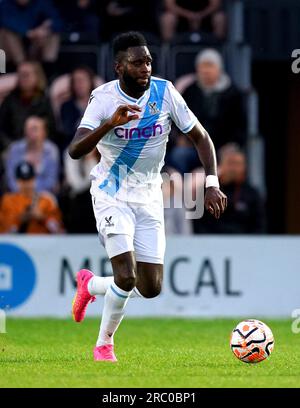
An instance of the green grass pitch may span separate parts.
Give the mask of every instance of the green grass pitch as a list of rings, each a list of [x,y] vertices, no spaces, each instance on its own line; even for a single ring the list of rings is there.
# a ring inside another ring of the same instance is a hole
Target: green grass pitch
[[[69,320],[41,319],[16,319],[8,318],[6,334],[0,334],[0,387],[163,387],[300,387],[300,335],[293,334],[291,330],[291,322],[287,320],[263,320],[272,328],[275,339],[275,348],[271,357],[267,360],[255,365],[240,362],[233,355],[229,347],[230,332],[240,319],[229,320],[219,319],[124,319],[115,338],[115,350],[119,360],[117,364],[94,362],[92,358],[92,349],[98,333],[99,320],[87,319],[81,325]]]

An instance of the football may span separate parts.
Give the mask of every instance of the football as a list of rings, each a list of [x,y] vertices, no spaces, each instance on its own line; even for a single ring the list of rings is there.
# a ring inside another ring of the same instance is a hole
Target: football
[[[248,363],[257,363],[262,361],[269,357],[273,350],[274,346],[274,338],[271,329],[264,323],[255,319],[249,319],[239,323],[232,332],[230,339],[230,347],[235,356],[241,361]]]

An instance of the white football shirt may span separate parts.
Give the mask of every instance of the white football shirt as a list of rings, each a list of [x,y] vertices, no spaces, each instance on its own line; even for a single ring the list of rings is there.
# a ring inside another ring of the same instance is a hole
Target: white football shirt
[[[163,167],[166,150],[166,145],[171,128],[172,120],[183,133],[187,133],[195,126],[197,119],[179,93],[169,81],[151,76],[150,88],[138,99],[133,98],[124,93],[119,84],[119,80],[115,80],[102,85],[97,88],[92,92],[91,97],[80,124],[78,128],[87,128],[93,130],[101,125],[105,120],[109,119],[120,105],[129,104],[137,104],[142,110],[139,114],[139,119],[131,121],[124,125],[116,127],[106,134],[96,146],[101,155],[101,160],[91,171],[92,178],[99,180],[99,189],[111,196],[122,200],[143,203],[151,199],[156,188],[160,188],[162,180],[160,174],[161,168]]]

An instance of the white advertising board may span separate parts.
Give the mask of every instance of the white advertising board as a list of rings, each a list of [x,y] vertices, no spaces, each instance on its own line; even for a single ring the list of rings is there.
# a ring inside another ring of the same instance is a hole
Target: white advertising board
[[[269,317],[285,316],[290,317],[293,310],[300,308],[300,237],[197,236],[189,237],[175,237],[168,237],[165,261],[163,289],[161,295],[153,299],[130,299],[127,308],[127,314],[133,316],[164,316],[233,317],[237,316],[254,317],[264,316]],[[6,310],[8,315],[17,316],[42,316],[65,317],[71,316],[71,305],[75,290],[75,272],[84,267],[92,270],[95,274],[104,276],[112,273],[110,263],[96,236],[25,236],[1,235],[0,240],[0,309]],[[100,316],[104,298],[98,297],[97,301],[88,307],[88,316]]]

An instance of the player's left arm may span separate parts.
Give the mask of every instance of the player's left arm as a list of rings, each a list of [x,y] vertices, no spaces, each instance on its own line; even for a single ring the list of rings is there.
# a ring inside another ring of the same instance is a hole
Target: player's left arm
[[[168,82],[166,90],[166,100],[169,105],[171,119],[182,132],[188,135],[194,144],[198,152],[199,157],[204,167],[206,178],[205,208],[218,219],[225,210],[227,205],[227,197],[220,191],[217,173],[217,164],[215,148],[211,139],[208,133],[200,123],[194,114],[188,107],[185,101],[179,92],[175,88],[172,83]]]
[[[215,148],[213,143],[208,133],[201,124],[197,121],[195,125],[187,134],[194,144],[204,168],[206,176],[205,208],[218,219],[225,210],[227,206],[227,196],[220,190],[217,175],[217,162]]]

